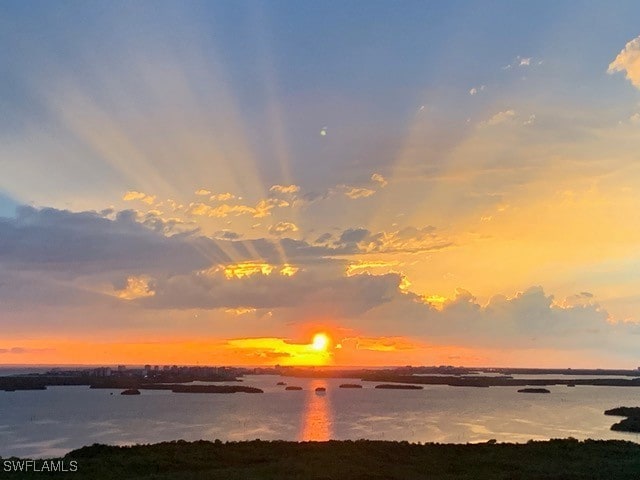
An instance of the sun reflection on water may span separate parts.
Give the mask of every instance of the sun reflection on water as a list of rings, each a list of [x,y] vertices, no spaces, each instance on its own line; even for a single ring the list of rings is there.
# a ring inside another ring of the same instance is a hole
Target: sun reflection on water
[[[327,388],[326,382],[321,379],[314,379],[310,384],[307,394],[307,398],[300,440],[305,441],[326,441],[330,439],[332,434],[332,417],[330,401],[330,391],[317,393],[314,389],[322,387]]]

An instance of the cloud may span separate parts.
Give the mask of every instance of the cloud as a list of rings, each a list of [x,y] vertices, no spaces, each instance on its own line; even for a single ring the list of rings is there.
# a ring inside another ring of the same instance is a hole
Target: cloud
[[[324,244],[330,241],[333,236],[332,234],[327,232],[328,233],[325,233],[316,238],[317,239],[313,242],[316,244]]]
[[[122,198],[125,201],[134,201],[138,200],[150,205],[154,204],[156,200],[156,195],[149,195],[142,192],[134,191],[127,191]]]
[[[19,354],[19,355],[36,353],[49,352],[53,349],[30,348],[18,347],[12,347],[10,348],[0,348],[0,354]]]
[[[478,93],[483,91],[487,88],[486,87],[485,85],[481,85],[478,87],[472,87],[469,91],[469,95],[473,96],[478,94]]]
[[[269,234],[280,236],[285,234],[292,233],[298,231],[298,227],[294,223],[290,222],[285,222],[283,221],[269,227]]]
[[[232,275],[227,274],[228,267],[157,279],[153,284],[155,296],[140,299],[139,304],[153,308],[172,309],[221,309],[243,308],[270,309],[275,308],[301,309],[298,311],[330,314],[344,316],[355,316],[389,301],[399,295],[409,295],[398,289],[403,279],[399,274],[372,275],[366,274],[345,276],[342,269],[319,267],[299,271],[294,275],[288,275],[286,266],[249,265],[245,268],[256,268],[249,274],[238,275],[240,266],[236,266]]]
[[[356,337],[343,339],[341,343],[343,348],[348,348],[349,343],[354,342],[355,344],[355,348],[359,350],[365,350],[385,352],[390,352],[402,350],[411,350],[415,349],[419,346],[401,337]]]
[[[397,267],[401,265],[401,262],[394,260],[390,261],[382,260],[361,260],[359,261],[353,262],[348,265],[346,271],[346,275],[351,276],[349,275],[358,274],[363,272],[367,272],[371,273],[372,270],[381,269],[387,270],[393,267]]]
[[[119,211],[112,220],[97,212],[73,212],[51,208],[39,209],[23,206],[18,208],[14,218],[0,218],[0,262],[5,268],[32,271],[57,271],[75,275],[122,270],[141,273],[158,270],[188,271],[209,265],[213,262],[230,261],[228,257],[213,240],[192,236],[188,233],[166,236],[146,220],[141,223],[136,212],[129,210]]]
[[[270,199],[260,200],[254,207],[240,204],[234,205],[224,203],[219,205],[213,206],[201,202],[191,203],[187,208],[186,213],[191,215],[218,218],[224,218],[230,216],[234,216],[249,215],[256,218],[262,218],[271,215],[271,210],[277,207],[280,208],[290,206],[289,202],[282,200],[272,198]]]
[[[436,233],[435,228],[431,226],[426,226],[421,228],[409,227],[394,231],[383,231],[375,233],[363,228],[355,228],[344,230],[338,239],[332,243],[333,247],[342,249],[353,254],[359,253],[363,254],[378,253],[415,253],[440,250],[453,245],[452,241],[439,237]]]
[[[636,124],[640,124],[640,113],[633,113],[635,114],[631,115],[629,119],[631,123]]]
[[[204,196],[211,195],[212,192],[208,190],[204,189],[199,189],[194,192],[194,194],[200,196]]]
[[[242,236],[242,234],[228,230],[229,229],[224,229],[214,233],[214,238],[222,240],[239,240]]]
[[[609,64],[607,72],[611,74],[618,72],[626,72],[626,77],[635,87],[640,89],[640,36],[630,41],[629,41],[612,62]]]
[[[153,230],[166,236],[177,235],[190,235],[198,233],[200,231],[200,227],[195,224],[195,222],[183,220],[179,218],[172,217],[168,218],[163,218],[161,212],[155,211],[150,211],[143,214],[136,214],[136,221]]]
[[[297,193],[300,191],[300,187],[297,185],[290,184],[292,185],[274,185],[270,187],[269,191],[271,192],[285,194],[292,194]]]
[[[371,336],[409,338],[441,345],[462,345],[492,348],[618,349],[632,351],[637,325],[611,323],[607,312],[601,308],[592,293],[584,291],[559,300],[545,293],[541,287],[531,287],[510,297],[496,294],[484,304],[462,288],[450,299],[426,292],[419,295],[409,290],[404,274],[387,270],[403,267],[394,259],[373,254],[435,251],[453,245],[432,226],[375,232],[354,227],[332,235],[322,235],[319,245],[289,238],[239,240],[223,231],[218,240],[194,235],[167,236],[142,224],[136,212],[78,212],[20,207],[15,218],[0,218],[0,301],[3,317],[22,310],[40,330],[47,331],[46,319],[54,318],[62,332],[74,325],[72,319],[95,315],[120,315],[119,307],[137,312],[123,318],[136,318],[148,311],[148,318],[157,318],[159,309],[172,318],[181,311],[208,310],[207,323],[234,332],[239,326],[227,323],[240,313],[244,322],[258,317],[258,312],[273,312],[273,317],[261,315],[261,328],[267,329],[324,316],[335,319],[340,325]],[[370,346],[381,351],[392,348],[391,343],[374,343]],[[148,329],[161,328],[160,324],[148,319]],[[17,320],[4,322],[16,329]],[[99,285],[111,287],[107,293]]]
[[[458,289],[454,297],[441,302],[438,308],[421,299],[397,296],[387,303],[367,312],[362,319],[351,324],[352,329],[366,324],[372,326],[368,331],[376,335],[392,335],[400,332],[404,335],[438,344],[452,344],[480,348],[534,349],[538,348],[609,351],[613,348],[620,348],[629,353],[635,350],[633,334],[638,326],[621,323],[613,324],[608,320],[609,315],[592,297],[582,294],[557,302],[552,295],[547,295],[540,286],[533,286],[510,297],[501,294],[495,295],[485,304],[481,304],[471,293],[463,289]]]
[[[506,122],[514,118],[516,114],[515,110],[510,109],[510,110],[501,111],[493,115],[485,124],[492,126],[501,124]]]
[[[226,313],[237,316],[244,315],[250,313],[254,313],[258,310],[254,308],[244,307],[239,307],[237,308],[225,309],[225,313]]]
[[[258,359],[262,361],[268,360],[286,365],[292,364],[297,365],[320,365],[329,363],[332,353],[327,351],[317,351],[309,344],[298,344],[286,339],[270,337],[264,338],[244,338],[229,340],[226,345],[227,348],[242,354],[247,357]]]
[[[209,200],[212,201],[218,202],[222,201],[226,201],[236,199],[236,196],[228,192],[223,193],[215,194],[214,194],[210,196]]]
[[[523,122],[523,125],[528,126],[533,125],[535,122],[536,118],[535,114],[531,114],[528,119]]]
[[[362,228],[352,228],[343,231],[339,239],[336,243],[338,244],[342,244],[357,243],[361,242],[370,236],[370,231],[366,229]]]
[[[526,68],[535,66],[539,66],[543,64],[543,60],[537,60],[532,57],[523,57],[518,54],[511,63],[501,68],[504,70],[510,70],[517,67],[522,68]]]
[[[368,188],[355,187],[351,186],[343,185],[345,186],[341,186],[345,196],[351,199],[355,199],[364,198],[371,196],[376,193],[376,191]]]
[[[384,177],[384,176],[378,173],[373,173],[371,176],[371,180],[377,183],[383,188],[387,186],[388,182]]]
[[[124,288],[116,289],[116,296],[122,299],[130,300],[152,296],[155,295],[149,285],[151,279],[146,276],[129,276],[126,280],[126,284]]]

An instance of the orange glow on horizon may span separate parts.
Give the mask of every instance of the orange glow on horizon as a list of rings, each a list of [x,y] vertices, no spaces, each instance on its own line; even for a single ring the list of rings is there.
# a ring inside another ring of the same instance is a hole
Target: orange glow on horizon
[[[405,337],[367,337],[357,336],[345,337],[333,335],[327,351],[317,351],[311,343],[294,343],[289,340],[275,337],[226,339],[212,337],[195,339],[190,338],[160,337],[123,341],[119,338],[106,338],[99,342],[87,337],[68,338],[4,339],[8,344],[12,343],[21,346],[14,349],[0,348],[0,365],[133,365],[156,364],[165,365],[272,366],[276,365],[317,367],[334,366],[452,365],[477,366],[515,366],[530,367],[532,357],[544,359],[540,365],[554,368],[572,363],[571,352],[558,352],[551,349],[491,349],[452,344],[444,345],[416,343]],[[605,357],[573,364],[578,367],[591,368],[596,364],[607,365]],[[315,337],[310,335],[309,342]]]

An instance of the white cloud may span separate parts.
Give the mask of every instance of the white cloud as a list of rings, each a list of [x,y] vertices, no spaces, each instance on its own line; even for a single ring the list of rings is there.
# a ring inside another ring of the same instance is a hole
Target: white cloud
[[[607,72],[611,74],[618,72],[626,72],[626,77],[635,87],[640,89],[640,36],[628,42],[625,47],[609,65]]]
[[[502,111],[497,113],[490,118],[486,123],[489,125],[497,125],[505,122],[514,118],[516,114],[515,110],[511,110]]]
[[[520,67],[521,68],[526,68],[530,67],[539,66],[543,64],[543,60],[537,60],[532,57],[525,57],[518,55],[511,63],[507,65],[502,67],[503,70],[509,70]]]
[[[385,187],[388,183],[388,182],[384,177],[384,176],[378,173],[373,173],[371,176],[371,180],[378,183],[381,187]]]

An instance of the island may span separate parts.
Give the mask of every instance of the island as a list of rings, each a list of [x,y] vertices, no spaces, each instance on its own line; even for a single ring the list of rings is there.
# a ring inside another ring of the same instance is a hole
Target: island
[[[616,431],[620,431],[636,433],[640,433],[640,407],[618,407],[613,409],[607,410],[603,413],[606,415],[627,417],[611,426],[611,430]]]
[[[126,389],[121,392],[121,395],[139,395],[142,393],[137,389]]]
[[[302,387],[298,386],[287,386],[285,389],[285,390],[290,391],[296,391],[303,390]]]
[[[245,386],[227,385],[172,385],[171,391],[175,393],[220,393],[224,394],[235,393],[264,393],[264,390],[258,388]],[[153,387],[144,387],[149,389],[153,389]]]
[[[334,369],[282,366],[249,368],[201,366],[153,366],[147,365],[143,368],[103,367],[71,370],[53,369],[43,374],[26,374],[0,377],[0,390],[8,391],[25,390],[45,390],[48,386],[85,385],[91,388],[120,389],[142,389],[149,385],[184,384],[195,382],[241,382],[244,375],[278,375],[282,377],[356,379],[362,382],[389,383],[428,385],[444,385],[460,387],[542,387],[555,385],[576,386],[586,385],[601,386],[640,387],[640,370],[562,369],[475,368],[443,366],[401,367],[378,369]],[[544,375],[548,378],[514,378],[513,375]],[[278,381],[276,385],[285,386],[287,381]],[[347,387],[341,385],[340,388],[362,388],[357,386]],[[589,378],[592,374],[599,378]]]
[[[419,390],[423,389],[423,386],[415,385],[392,384],[381,384],[374,387],[377,389],[382,389],[405,390]]]
[[[517,390],[518,393],[531,393],[546,394],[551,393],[549,389],[543,388],[525,388]]]
[[[346,383],[348,384],[343,384],[339,385],[339,388],[350,389],[361,389],[364,387],[360,384]]]

